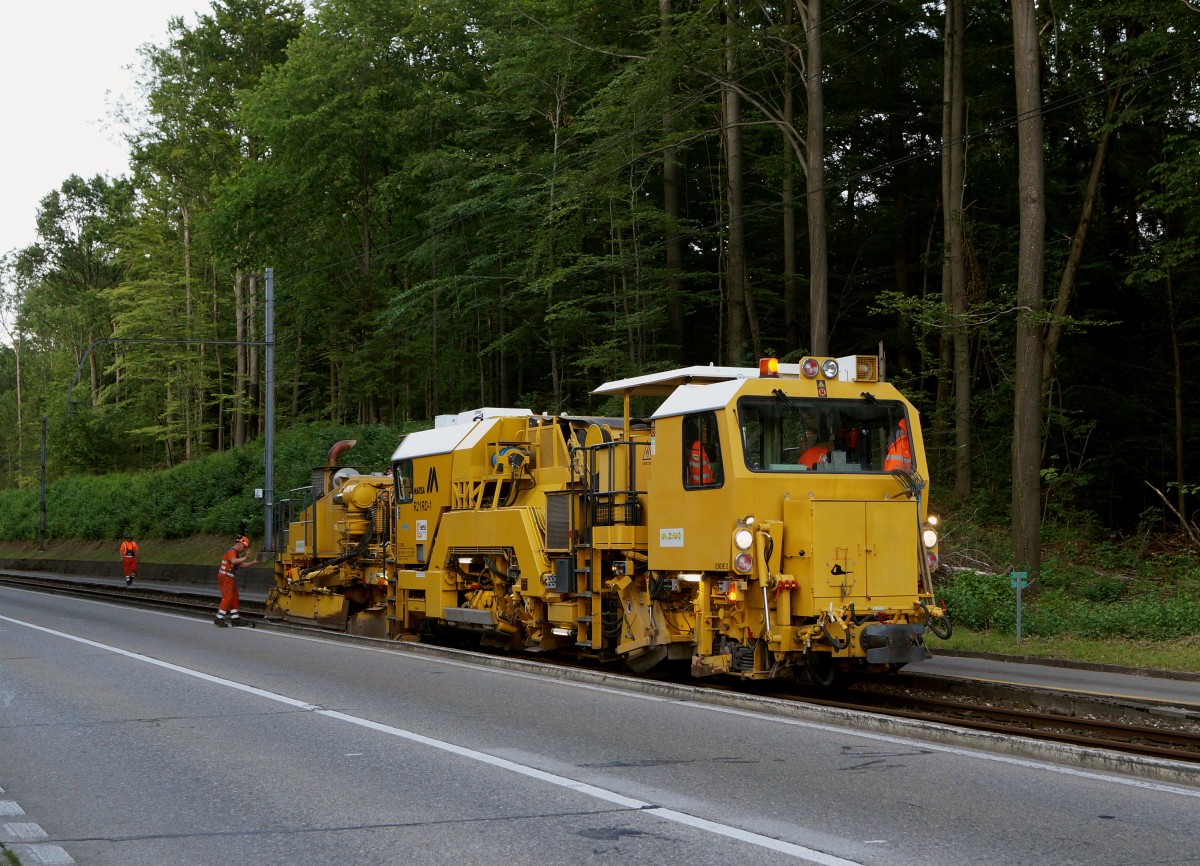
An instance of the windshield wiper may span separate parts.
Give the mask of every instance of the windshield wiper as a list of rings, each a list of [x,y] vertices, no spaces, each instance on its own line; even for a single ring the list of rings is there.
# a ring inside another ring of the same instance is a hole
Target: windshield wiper
[[[794,402],[782,389],[776,388],[771,392],[774,396],[786,404],[790,408],[798,413],[800,409],[799,405]]]

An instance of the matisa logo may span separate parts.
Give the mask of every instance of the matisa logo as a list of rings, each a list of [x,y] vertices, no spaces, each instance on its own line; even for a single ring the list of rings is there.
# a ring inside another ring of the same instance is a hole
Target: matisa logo
[[[431,466],[429,472],[426,485],[422,488],[414,488],[414,495],[425,495],[438,492],[439,487],[437,479],[436,468]]]

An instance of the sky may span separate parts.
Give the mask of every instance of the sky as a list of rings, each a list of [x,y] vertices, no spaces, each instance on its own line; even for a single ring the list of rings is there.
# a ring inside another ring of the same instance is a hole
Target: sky
[[[35,241],[36,213],[40,201],[73,173],[89,179],[99,173],[114,177],[128,173],[128,152],[111,112],[119,98],[135,98],[135,73],[140,64],[138,48],[145,43],[166,44],[168,20],[177,15],[194,24],[197,11],[211,8],[201,0],[0,0],[0,208],[0,256]]]

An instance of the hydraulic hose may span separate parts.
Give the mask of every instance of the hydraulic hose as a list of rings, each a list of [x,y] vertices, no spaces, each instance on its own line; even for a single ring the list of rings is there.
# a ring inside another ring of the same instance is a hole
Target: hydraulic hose
[[[365,550],[374,537],[374,520],[368,520],[368,529],[356,545],[348,551],[315,567],[301,572],[301,580],[328,567],[353,559]]]
[[[823,634],[835,649],[840,650],[845,649],[849,643],[849,632],[847,629],[847,635],[844,640],[840,640],[832,636],[827,627],[824,619],[819,619],[818,624]]]

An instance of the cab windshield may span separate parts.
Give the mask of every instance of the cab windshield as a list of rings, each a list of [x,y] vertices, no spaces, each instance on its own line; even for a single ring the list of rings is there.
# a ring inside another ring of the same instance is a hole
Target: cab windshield
[[[900,468],[914,468],[905,407],[902,402],[873,399],[847,400],[823,398],[799,398],[786,396],[781,391],[771,397],[742,397],[737,404],[744,458],[749,470],[763,472],[825,471],[830,472],[882,472]]]

